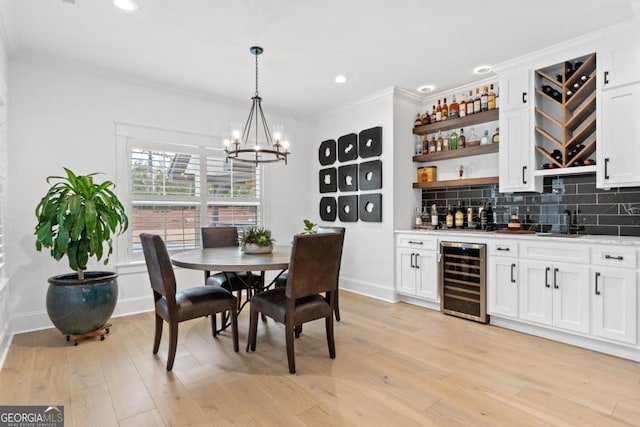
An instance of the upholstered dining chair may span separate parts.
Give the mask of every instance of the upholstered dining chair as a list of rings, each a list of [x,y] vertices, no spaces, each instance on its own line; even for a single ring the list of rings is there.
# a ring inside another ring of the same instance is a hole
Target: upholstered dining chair
[[[343,227],[319,226],[316,230],[316,234],[329,233],[333,233],[337,232],[342,234],[342,244],[344,244],[344,238],[346,229]],[[339,271],[336,279],[335,302],[335,308],[334,312],[336,321],[340,321],[339,298],[338,286],[339,278]],[[276,286],[284,287],[286,284],[288,273],[286,272],[279,276],[276,282]],[[298,336],[301,330],[296,330],[296,336]]]
[[[253,296],[250,302],[250,316],[249,347],[251,351],[255,351],[257,338],[257,322],[259,312],[285,325],[285,335],[287,356],[290,373],[295,373],[294,330],[296,326],[314,320],[324,318],[330,358],[335,358],[335,350],[333,320],[337,281],[342,251],[343,233],[325,233],[321,234],[295,235],[293,243],[286,286],[272,289]],[[320,295],[325,292],[328,297]]]
[[[155,303],[155,333],[153,349],[153,354],[157,354],[162,336],[163,322],[166,321],[169,325],[169,348],[166,367],[166,371],[171,371],[173,367],[177,345],[178,331],[178,324],[186,320],[211,315],[211,324],[212,332],[215,337],[216,325],[216,313],[229,311],[231,315],[231,321],[234,351],[239,351],[237,323],[237,300],[228,290],[218,287],[199,286],[192,288],[177,291],[174,270],[165,244],[160,236],[143,232],[140,236]]]

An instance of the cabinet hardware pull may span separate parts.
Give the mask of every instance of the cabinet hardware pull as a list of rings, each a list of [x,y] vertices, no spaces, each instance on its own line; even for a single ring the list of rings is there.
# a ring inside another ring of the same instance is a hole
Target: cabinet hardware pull
[[[511,265],[511,283],[516,283],[515,279],[514,278],[514,269],[516,265],[517,264],[513,263]]]
[[[527,166],[523,166],[522,169],[522,180],[523,184],[527,184],[527,182],[525,178],[525,172],[527,168]]]
[[[604,171],[604,179],[608,179],[610,178],[608,172],[608,163],[610,160],[609,158],[605,158]]]
[[[612,256],[608,254],[605,254],[605,259],[610,259],[614,260],[623,261],[624,257],[622,256]]]
[[[416,244],[423,245],[423,242],[421,241],[408,241],[409,244]]]
[[[596,272],[595,275],[595,293],[596,295],[600,295],[601,294],[599,290],[598,289],[598,278],[600,277],[600,273],[598,272]]]
[[[604,83],[605,85],[609,84],[609,82],[608,77],[609,73],[610,72],[606,71],[604,73]]]
[[[548,282],[548,274],[550,270],[550,267],[546,267],[545,270],[545,287],[550,288],[550,286]]]
[[[522,101],[523,103],[527,103],[527,98],[526,100],[527,94],[527,92],[522,92]]]
[[[417,269],[420,269],[419,260],[419,255],[421,254],[417,253],[415,255],[415,265]]]
[[[554,287],[555,289],[559,289],[559,286],[557,284],[557,273],[559,270],[558,268],[554,268],[554,272],[553,279]]]
[[[411,253],[410,260],[411,258],[410,265],[411,263],[411,268],[415,268],[414,261],[414,257],[415,253]]]
[[[500,247],[495,248],[499,251],[510,251],[510,248],[506,247],[508,248]]]

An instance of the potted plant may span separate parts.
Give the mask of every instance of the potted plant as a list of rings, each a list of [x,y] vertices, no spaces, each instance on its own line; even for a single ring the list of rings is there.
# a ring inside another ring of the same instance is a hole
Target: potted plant
[[[38,223],[35,228],[36,248],[39,252],[44,248],[50,249],[51,256],[59,262],[66,254],[70,268],[76,272],[50,277],[46,301],[47,311],[52,323],[69,339],[69,335],[79,335],[98,330],[103,327],[115,308],[118,293],[116,273],[103,271],[87,271],[87,261],[93,257],[98,261],[105,257],[105,266],[113,252],[112,237],[123,233],[128,227],[128,219],[124,207],[112,190],[115,186],[110,180],[95,184],[92,177],[97,174],[77,175],[65,167],[66,176],[48,176],[47,183],[52,184],[48,191],[41,199],[35,210]]]
[[[303,231],[299,234],[314,234],[316,233],[316,229],[314,228],[318,225],[314,223],[307,219],[303,220],[305,226]]]
[[[271,235],[271,231],[261,227],[251,227],[244,230],[241,237],[241,250],[248,254],[263,253],[268,253],[272,252],[275,240]]]

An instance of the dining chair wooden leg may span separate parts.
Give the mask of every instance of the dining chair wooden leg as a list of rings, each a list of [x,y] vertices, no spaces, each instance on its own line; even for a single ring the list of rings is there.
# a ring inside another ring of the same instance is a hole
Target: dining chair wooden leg
[[[248,341],[247,350],[255,351],[256,347],[257,335],[257,324],[258,312],[254,310],[250,310],[250,324]]]
[[[339,293],[337,289],[336,288],[335,295],[335,310],[334,308],[335,319],[338,321],[340,321],[339,301],[338,299]]]
[[[238,324],[237,319],[237,310],[232,310],[231,313],[231,322],[233,341],[234,351],[237,352],[239,351]]]
[[[302,331],[302,324],[294,326],[294,330],[295,338],[299,338],[300,335]]]
[[[333,317],[334,316],[330,315],[325,318],[326,328],[327,341],[329,350],[330,358],[336,358],[335,349],[334,334],[333,321]]]
[[[159,347],[162,335],[163,325],[164,321],[160,316],[156,315],[155,318],[155,332],[153,350],[153,354],[157,354]]]
[[[213,314],[209,316],[211,317],[211,322],[212,336],[215,338],[217,335],[217,322],[216,320],[217,314]]]
[[[289,369],[289,373],[294,374],[295,372],[295,364],[294,341],[294,331],[295,327],[290,321],[286,321],[285,326],[285,333],[287,357],[288,361]]]
[[[166,370],[171,371],[173,366],[177,347],[178,331],[178,322],[171,322],[169,325],[170,329],[169,340],[169,348],[167,362]]]

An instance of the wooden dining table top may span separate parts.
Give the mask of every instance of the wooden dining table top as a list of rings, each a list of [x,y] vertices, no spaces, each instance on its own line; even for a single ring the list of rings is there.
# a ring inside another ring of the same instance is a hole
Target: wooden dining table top
[[[172,263],[176,266],[190,269],[214,271],[236,272],[249,271],[282,270],[288,268],[291,252],[291,246],[281,246],[279,245],[274,247],[272,253],[260,254],[248,254],[241,251],[239,247],[198,248],[177,253],[171,256]]]

